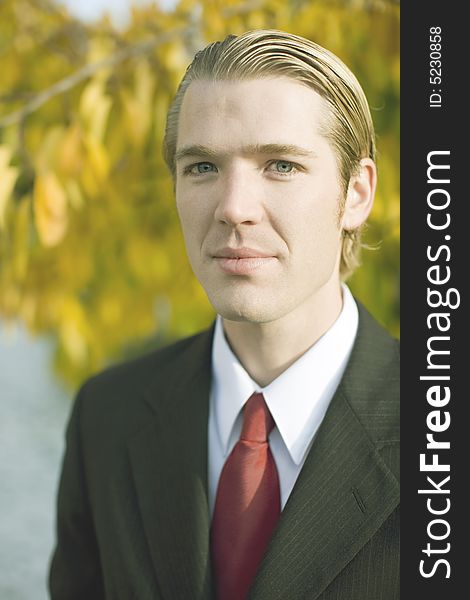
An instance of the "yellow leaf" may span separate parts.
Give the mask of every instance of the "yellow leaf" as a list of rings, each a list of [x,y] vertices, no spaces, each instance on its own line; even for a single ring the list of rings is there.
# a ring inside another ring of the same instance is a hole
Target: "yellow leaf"
[[[137,63],[135,70],[135,96],[140,105],[148,109],[150,108],[152,98],[155,86],[155,76],[146,60],[142,60]]]
[[[90,64],[95,63],[107,58],[109,56],[115,51],[115,47],[112,41],[109,37],[99,36],[90,37],[88,44],[88,61]],[[108,68],[101,68],[96,76],[106,78],[111,68],[107,67]]]
[[[12,153],[8,147],[0,145],[0,229],[3,229],[5,224],[5,217],[7,205],[12,193],[18,174],[18,169],[9,165]]]
[[[99,301],[98,308],[100,319],[105,325],[118,326],[123,317],[122,312],[122,306],[119,298],[112,294],[105,294]]]
[[[82,192],[78,183],[75,179],[68,179],[64,184],[66,190],[70,205],[73,209],[77,210],[81,210],[85,205],[85,201]]]
[[[108,118],[112,103],[112,101],[104,92],[104,81],[101,79],[93,79],[85,88],[82,94],[80,102],[80,114],[83,120],[86,131],[99,142],[103,140]]]
[[[58,161],[58,157],[64,135],[64,128],[60,126],[55,126],[43,132],[42,133],[42,139],[36,156],[35,165],[39,171],[43,172],[55,169]]]
[[[61,149],[59,161],[59,166],[62,173],[70,177],[75,177],[79,175],[83,165],[83,158],[82,145],[81,130],[78,124],[74,124],[67,129],[63,138],[61,145]]]
[[[104,145],[98,141],[95,137],[87,136],[84,139],[85,146],[88,154],[88,161],[97,182],[102,182],[107,178],[109,171],[110,163],[107,151]]]
[[[34,190],[34,210],[36,226],[41,242],[46,246],[55,246],[62,240],[66,232],[68,224],[67,201],[65,192],[59,181],[53,172],[41,174],[37,174]]]
[[[12,225],[11,231],[14,251],[10,262],[15,281],[21,286],[25,283],[28,275],[28,268],[30,260],[30,254],[28,241],[30,226],[30,204],[28,196],[20,199],[14,214],[14,219],[11,219]]]
[[[60,339],[68,356],[73,363],[78,364],[82,364],[86,361],[88,353],[88,346],[87,341],[88,331],[87,320],[82,306],[75,298],[68,298],[63,304],[60,316],[59,331]]]
[[[135,70],[135,83],[133,92],[124,91],[122,97],[127,116],[127,125],[129,137],[134,143],[138,147],[142,145],[144,141],[151,124],[151,106],[155,82],[154,76],[150,69],[147,61],[139,61]]]

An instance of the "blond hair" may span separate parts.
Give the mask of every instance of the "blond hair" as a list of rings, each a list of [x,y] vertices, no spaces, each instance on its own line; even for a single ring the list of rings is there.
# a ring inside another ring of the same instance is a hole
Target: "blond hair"
[[[185,92],[192,81],[201,80],[221,81],[226,80],[244,80],[264,77],[283,76],[305,84],[319,94],[326,102],[328,109],[326,118],[320,131],[330,142],[337,158],[341,180],[343,196],[338,213],[342,214],[345,199],[351,177],[356,174],[362,158],[368,157],[375,161],[376,150],[374,128],[367,100],[359,82],[351,71],[337,56],[315,43],[302,37],[277,30],[253,30],[239,36],[229,35],[222,41],[214,42],[197,53],[186,71],[168,111],[163,149],[165,160],[175,180],[176,175],[175,156],[177,142],[179,114]],[[340,273],[342,280],[346,279],[359,264],[362,226],[354,230],[343,231]]]

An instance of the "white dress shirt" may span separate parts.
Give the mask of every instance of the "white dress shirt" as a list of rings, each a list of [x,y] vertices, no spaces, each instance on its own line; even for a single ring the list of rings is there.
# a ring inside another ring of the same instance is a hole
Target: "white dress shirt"
[[[240,435],[242,424],[242,409],[245,403],[254,392],[262,392],[276,425],[269,436],[270,447],[279,475],[281,499],[281,508],[285,506],[331,400],[345,370],[356,335],[358,323],[358,313],[357,306],[347,286],[343,284],[343,306],[340,315],[328,331],[309,349],[286,370],[267,386],[262,388],[252,380],[231,349],[224,335],[222,319],[217,316],[212,351],[212,386],[210,400],[208,431],[208,476],[210,509],[212,514],[220,475],[224,464]]]

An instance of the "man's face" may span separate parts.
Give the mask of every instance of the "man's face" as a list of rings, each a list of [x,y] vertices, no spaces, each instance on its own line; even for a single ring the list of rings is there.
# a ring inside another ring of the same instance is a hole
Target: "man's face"
[[[226,319],[259,323],[272,322],[295,311],[311,316],[308,311],[320,302],[327,302],[333,290],[338,293],[341,238],[338,214],[341,192],[340,177],[336,159],[328,140],[318,132],[326,114],[325,102],[316,92],[293,80],[280,77],[232,82],[192,82],[186,92],[180,112],[176,159],[176,200],[191,265],[216,311]]]

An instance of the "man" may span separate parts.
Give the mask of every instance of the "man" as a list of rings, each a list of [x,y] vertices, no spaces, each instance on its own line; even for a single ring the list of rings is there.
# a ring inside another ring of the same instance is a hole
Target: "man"
[[[199,52],[185,74],[168,115],[164,153],[174,179],[176,199],[190,262],[218,315],[214,328],[93,378],[79,392],[70,421],[58,502],[58,542],[50,569],[51,598],[194,599],[242,600],[251,599],[392,600],[398,599],[398,344],[384,332],[341,282],[356,265],[361,230],[373,203],[376,181],[374,132],[367,102],[357,80],[338,58],[308,40],[281,32],[260,30],[230,37]]]

